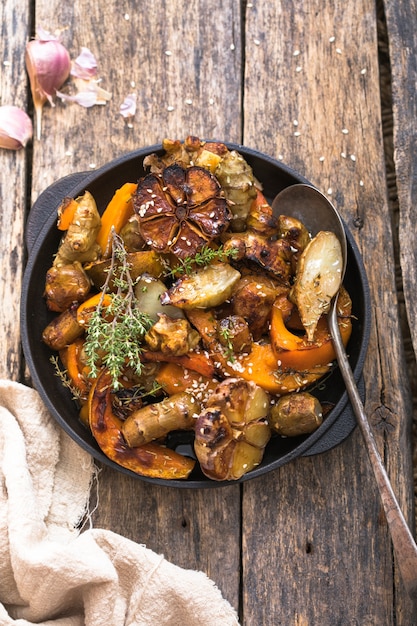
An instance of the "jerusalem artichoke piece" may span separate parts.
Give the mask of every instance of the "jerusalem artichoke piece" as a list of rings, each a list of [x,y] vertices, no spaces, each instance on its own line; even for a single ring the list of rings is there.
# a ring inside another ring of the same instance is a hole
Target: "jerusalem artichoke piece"
[[[127,265],[128,263],[130,275],[133,281],[137,279],[145,273],[155,277],[161,276],[164,270],[161,258],[159,254],[152,250],[140,251],[127,253],[126,258]],[[85,271],[97,289],[101,290],[105,282],[108,277],[108,273],[112,264],[112,259],[106,259],[88,263],[85,267]],[[115,290],[114,282],[110,279],[109,290]],[[118,264],[116,260],[116,268]]]
[[[232,296],[232,305],[233,313],[238,316],[243,317],[246,321],[254,339],[257,340],[266,332],[273,304],[277,297],[284,289],[266,276],[255,274],[249,274],[241,278],[237,285]]]
[[[232,230],[240,232],[244,230],[246,221],[252,202],[257,195],[256,182],[252,169],[243,157],[236,151],[234,150],[227,153],[220,162],[214,173],[223,188],[226,199],[230,202],[233,215]]]
[[[84,263],[97,260],[101,253],[101,248],[96,242],[96,238],[101,225],[101,219],[97,209],[96,203],[90,192],[86,191],[83,196],[76,199],[77,204],[72,221],[58,248],[58,252],[54,260],[54,266],[71,263],[77,261]]]
[[[149,349],[155,351],[160,351],[165,354],[179,356],[187,354],[196,347],[200,340],[200,336],[198,332],[194,330],[186,319],[173,319],[164,314],[159,314],[159,319],[150,329],[145,336],[145,342]]]
[[[76,261],[70,264],[65,264],[51,267],[46,274],[46,278],[44,295],[48,309],[57,312],[64,312],[73,302],[82,302],[87,296],[91,288],[91,283],[82,266],[79,262]]]
[[[129,447],[136,447],[166,436],[170,432],[176,430],[193,430],[196,419],[200,411],[200,406],[193,396],[187,393],[183,392],[172,395],[157,403],[151,404],[133,412],[122,425],[122,433]]]
[[[267,420],[269,409],[269,398],[265,391],[252,382],[234,378],[230,378],[221,382],[215,391],[209,398],[196,423],[194,449],[202,470],[205,475],[215,480],[234,480],[238,479],[258,465],[262,460],[264,450],[270,438],[271,433]]]
[[[161,296],[161,304],[170,304],[183,309],[204,308],[214,307],[222,304],[229,299],[235,286],[241,277],[240,273],[227,263],[214,263],[205,267],[197,269],[192,273],[183,277],[176,281],[172,287]]]
[[[280,435],[289,437],[312,433],[323,423],[323,411],[320,403],[318,399],[307,392],[300,393],[292,393],[280,398],[272,408],[268,420],[273,431]]]
[[[56,317],[47,325],[42,334],[42,338],[44,342],[50,349],[58,351],[61,350],[73,342],[84,333],[84,328],[77,322],[77,305],[74,305]]]
[[[183,319],[185,316],[183,311],[176,307],[169,305],[162,305],[160,299],[161,295],[165,293],[167,288],[163,281],[147,274],[143,274],[136,284],[134,288],[136,300],[136,307],[143,313],[147,315],[156,323],[161,313],[167,315],[172,319]]]
[[[291,300],[296,304],[309,341],[313,341],[318,321],[323,314],[329,311],[331,300],[337,293],[341,285],[343,264],[343,257],[340,243],[334,232],[320,231],[309,243],[299,259],[294,285],[291,291]]]

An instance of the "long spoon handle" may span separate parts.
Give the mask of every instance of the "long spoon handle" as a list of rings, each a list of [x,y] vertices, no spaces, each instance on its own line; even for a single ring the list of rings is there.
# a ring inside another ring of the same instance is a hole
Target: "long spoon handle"
[[[336,311],[336,303],[334,303],[329,315],[329,326],[338,362],[345,384],[349,398],[357,420],[358,425],[362,433],[380,494],[398,563],[404,585],[410,597],[417,598],[417,547],[394,493],[388,476],[378,451],[354,378],[340,334]]]

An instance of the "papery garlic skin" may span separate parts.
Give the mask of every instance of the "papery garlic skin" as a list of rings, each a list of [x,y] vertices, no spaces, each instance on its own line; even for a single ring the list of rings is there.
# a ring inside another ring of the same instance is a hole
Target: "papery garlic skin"
[[[47,100],[54,107],[53,98],[58,90],[68,78],[71,70],[71,62],[69,54],[65,47],[55,38],[51,37],[50,39],[34,39],[27,43],[25,55],[25,62],[29,77],[33,101],[36,114],[37,126],[37,138],[40,139],[41,133],[41,118],[43,105]]]
[[[18,107],[10,105],[0,106],[0,148],[14,150],[18,150],[24,148],[33,135],[33,126],[30,118],[27,113]]]
[[[82,47],[80,55],[76,59],[73,63],[71,71],[71,75],[76,78],[80,78],[85,80],[89,80],[96,77],[97,73],[97,62],[92,52],[86,47]]]

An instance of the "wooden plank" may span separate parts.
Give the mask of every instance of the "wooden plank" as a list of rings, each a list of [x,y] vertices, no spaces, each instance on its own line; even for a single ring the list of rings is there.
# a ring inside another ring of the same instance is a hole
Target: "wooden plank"
[[[21,359],[19,324],[19,298],[24,258],[23,234],[25,218],[26,200],[27,150],[18,151],[0,150],[0,196],[1,200],[0,223],[0,244],[2,263],[2,273],[0,279],[0,318],[2,322],[0,330],[0,342],[4,356],[0,363],[0,377],[18,380],[20,375]],[[0,5],[1,36],[0,41],[0,57],[2,64],[0,75],[0,83],[1,105],[14,105],[26,110],[27,98],[27,79],[22,52],[25,46],[28,30],[27,3],[6,1]],[[19,15],[19,29],[14,28]],[[13,292],[10,285],[14,286]]]
[[[246,21],[244,142],[279,158],[298,170],[331,197],[359,243],[372,288],[372,330],[365,370],[368,415],[403,509],[411,523],[412,498],[410,432],[410,396],[398,324],[390,217],[387,203],[379,101],[376,18],[374,3],[366,0],[350,5],[339,2],[248,3]],[[311,459],[301,459],[262,480],[247,483],[244,487],[243,514],[243,611],[246,623],[324,624],[413,624],[412,607],[391,567],[388,529],[358,431],[347,442],[333,451]],[[261,532],[265,524],[267,537]]]
[[[241,134],[241,69],[239,4],[230,0],[219,3],[212,0],[204,3],[204,13],[198,0],[186,3],[176,0],[168,3],[149,0],[140,3],[140,9],[130,4],[129,12],[114,0],[106,3],[94,3],[78,0],[70,5],[42,0],[37,3],[37,24],[53,30],[58,27],[66,28],[61,36],[74,58],[85,45],[96,55],[103,87],[112,92],[112,100],[104,106],[85,110],[76,105],[57,103],[56,108],[45,107],[42,141],[34,149],[33,198],[58,177],[77,171],[88,171],[121,154],[137,148],[161,142],[164,137],[183,138],[189,134],[239,141]],[[240,489],[183,490],[157,487],[103,468],[98,480],[98,507],[94,515],[94,525],[111,529],[163,553],[166,558],[185,567],[202,569],[213,578],[229,601],[237,608],[239,600],[240,522]],[[138,95],[137,116],[132,128],[128,128],[119,114],[119,107],[128,93],[133,91]]]
[[[384,2],[389,42],[392,83],[392,95],[394,126],[393,132],[394,156],[396,175],[396,184],[400,214],[399,227],[399,241],[401,266],[405,303],[411,337],[415,354],[417,350],[417,305],[415,295],[415,287],[417,280],[417,253],[414,239],[416,219],[417,191],[416,180],[417,176],[416,169],[417,135],[415,125],[417,110],[417,101],[415,94],[417,75],[416,53],[417,49],[417,36],[415,26],[417,18],[417,5],[415,0],[409,0],[400,3]]]

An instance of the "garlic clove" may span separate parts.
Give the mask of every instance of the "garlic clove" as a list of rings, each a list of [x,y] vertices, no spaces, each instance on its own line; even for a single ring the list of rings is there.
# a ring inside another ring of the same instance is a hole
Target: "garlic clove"
[[[29,77],[33,101],[36,114],[37,128],[37,138],[40,139],[41,133],[41,119],[43,106],[47,100],[54,107],[53,98],[58,90],[68,78],[71,68],[71,63],[69,54],[65,47],[51,34],[48,38],[46,31],[42,31],[42,37],[29,41],[26,46],[25,61],[27,70]]]
[[[128,94],[121,105],[119,110],[121,115],[127,120],[134,118],[136,112],[137,98],[136,93]]]
[[[0,148],[15,150],[24,148],[33,135],[33,128],[31,119],[23,110],[15,106],[4,105],[0,107]]]

